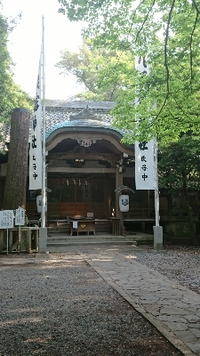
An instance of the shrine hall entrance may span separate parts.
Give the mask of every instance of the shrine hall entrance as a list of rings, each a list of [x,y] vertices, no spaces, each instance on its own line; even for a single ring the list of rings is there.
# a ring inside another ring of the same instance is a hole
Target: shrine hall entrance
[[[48,187],[51,192],[48,195],[48,217],[55,215],[62,217],[71,218],[75,216],[86,217],[89,212],[93,213],[93,217],[97,219],[104,219],[112,214],[112,212],[115,207],[115,176],[112,174],[98,175],[100,174],[80,175],[68,175],[60,173],[61,174],[49,174],[48,179]]]

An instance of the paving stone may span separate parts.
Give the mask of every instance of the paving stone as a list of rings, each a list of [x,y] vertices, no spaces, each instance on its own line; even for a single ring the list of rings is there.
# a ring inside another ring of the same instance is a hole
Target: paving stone
[[[198,338],[200,339],[200,329],[195,328],[195,327],[194,325],[194,329],[191,325],[190,329],[193,334]]]
[[[200,317],[197,315],[193,314],[190,314],[186,315],[183,317],[191,323],[195,322],[195,323],[199,321],[199,328],[200,326]]]
[[[167,306],[162,307],[161,305],[160,313],[162,314],[173,315],[177,314],[178,315],[184,315],[188,314],[188,311],[180,308]]]
[[[191,327],[195,327],[195,328],[200,330],[200,323],[197,321],[198,322],[190,323]]]
[[[197,339],[193,333],[189,330],[182,330],[184,331],[179,330],[174,332],[176,333],[175,334],[182,340],[184,340],[184,342],[187,342],[192,343],[190,342],[195,341],[196,343]]]
[[[189,348],[196,354],[194,355],[199,355],[200,351],[200,343],[198,342],[194,343],[188,343]]]
[[[160,299],[158,297],[151,295],[142,295],[141,297],[140,295],[140,300],[142,300],[142,302],[146,302],[151,303],[156,302]]]
[[[176,301],[176,299],[171,299],[170,297],[170,300],[164,301],[162,301],[166,304],[167,303],[172,303],[170,304],[174,306],[173,307],[181,308],[186,309],[188,308],[188,304],[186,303],[181,302],[183,301],[178,300],[178,297]]]
[[[183,318],[176,315],[177,316],[171,315],[159,315],[158,319],[163,321],[176,322],[182,323],[183,321],[183,323],[187,321]]]
[[[165,322],[165,323],[168,327],[170,330],[175,331],[181,331],[188,330],[188,325],[187,323],[173,322]]]
[[[152,310],[150,306],[148,306],[148,313],[154,316],[159,316],[160,315],[159,310],[155,310],[155,308],[153,309]]]

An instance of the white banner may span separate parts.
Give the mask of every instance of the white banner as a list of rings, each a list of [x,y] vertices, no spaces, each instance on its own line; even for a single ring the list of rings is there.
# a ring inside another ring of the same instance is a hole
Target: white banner
[[[36,96],[34,108],[34,113],[32,117],[31,128],[31,138],[29,156],[29,190],[35,190],[42,189],[42,153],[41,130],[41,125],[42,121],[41,117],[42,113],[41,102],[41,61],[40,59],[39,67],[37,83],[36,90]]]
[[[155,140],[153,139],[154,140],[140,142],[136,142],[135,145],[135,180],[136,190],[155,190],[156,186],[156,181],[155,160],[155,154],[154,150],[155,146]]]

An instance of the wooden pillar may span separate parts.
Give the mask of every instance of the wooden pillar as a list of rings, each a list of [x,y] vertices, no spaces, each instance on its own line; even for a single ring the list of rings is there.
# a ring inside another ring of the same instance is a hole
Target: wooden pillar
[[[124,225],[123,219],[123,215],[119,208],[119,196],[121,193],[120,191],[119,193],[119,188],[121,188],[123,184],[123,174],[119,172],[118,167],[116,170],[116,184],[115,191],[116,189],[115,198],[115,212],[116,212],[115,216],[120,219],[120,234],[123,235]]]
[[[111,186],[110,179],[108,179],[108,184],[106,186],[106,199],[105,197],[106,201],[105,203],[106,205],[106,216],[111,216],[112,213],[111,208]]]

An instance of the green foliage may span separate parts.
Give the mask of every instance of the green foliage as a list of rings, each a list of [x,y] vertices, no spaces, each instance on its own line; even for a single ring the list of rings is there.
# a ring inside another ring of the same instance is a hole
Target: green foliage
[[[187,220],[189,225],[190,237],[192,237],[194,243],[196,243],[195,236],[195,232],[193,218],[194,213],[198,214],[199,209],[198,199],[200,188],[200,168],[199,164],[200,148],[200,142],[199,138],[191,136],[190,134],[184,134],[177,142],[172,144],[168,147],[161,150],[159,162],[159,183],[163,189],[163,186],[171,196],[174,206],[170,213],[176,215],[182,215]],[[196,201],[192,203],[189,192],[193,191],[193,197]],[[194,212],[192,209],[193,206]]]
[[[23,107],[28,109],[32,109],[33,103],[32,99],[28,95],[28,94],[21,90],[21,88],[17,85],[15,83],[13,79],[12,66],[12,61],[7,48],[8,36],[10,30],[8,22],[1,14],[0,16],[0,122],[4,122],[10,119],[10,116],[13,109],[19,107]]]
[[[116,66],[113,71],[111,63],[97,76],[103,78],[105,73],[106,80],[99,81],[99,88],[103,89],[106,83],[112,83],[122,81],[123,85],[119,87],[117,95],[116,105],[112,113],[115,118],[115,126],[127,129],[126,141],[131,142],[148,139],[156,135],[162,145],[177,141],[182,133],[190,131],[192,134],[199,135],[200,126],[199,111],[199,93],[200,87],[199,74],[200,61],[199,48],[200,24],[199,18],[200,10],[199,1],[191,0],[142,0],[138,1],[128,0],[109,0],[105,1],[97,0],[58,0],[62,12],[66,14],[71,21],[86,21],[85,35],[90,37],[97,48],[128,54],[127,62]],[[149,76],[140,74],[134,69],[134,62],[137,57],[146,57],[150,68]],[[136,106],[135,101],[139,97],[140,104]]]
[[[181,191],[182,191],[185,196],[187,190],[200,190],[200,167],[199,163],[200,149],[200,141],[195,137],[193,137],[189,134],[182,136],[177,142],[172,144],[168,147],[160,151],[159,168],[159,181],[162,187],[166,188],[170,192],[174,195]]]
[[[117,98],[119,89],[123,87],[123,78],[125,67],[131,63],[130,61],[129,52],[125,52],[110,50],[103,48],[94,47],[92,40],[86,39],[83,45],[77,53],[72,53],[66,49],[61,55],[61,59],[56,66],[61,69],[63,75],[70,73],[76,76],[78,83],[85,84],[86,92],[77,95],[74,97],[84,98],[89,100],[108,101],[113,101]]]

